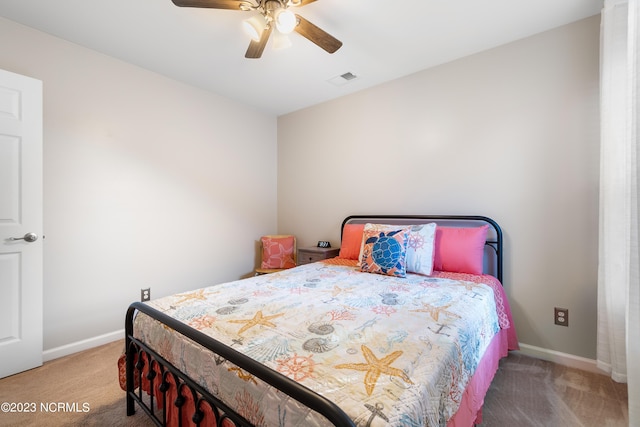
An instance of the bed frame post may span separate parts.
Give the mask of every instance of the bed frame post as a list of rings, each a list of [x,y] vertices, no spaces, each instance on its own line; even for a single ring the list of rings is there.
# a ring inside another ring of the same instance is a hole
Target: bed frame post
[[[132,395],[134,392],[134,353],[132,346],[131,338],[133,335],[133,316],[136,309],[130,306],[126,313],[125,330],[125,341],[126,363],[126,394],[127,416],[133,415],[135,412],[135,404]]]

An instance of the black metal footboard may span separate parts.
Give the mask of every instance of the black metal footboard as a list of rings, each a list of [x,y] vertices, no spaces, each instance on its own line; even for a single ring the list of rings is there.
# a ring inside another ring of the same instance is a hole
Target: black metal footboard
[[[126,361],[127,415],[134,415],[136,402],[157,425],[167,425],[167,413],[168,405],[174,405],[180,415],[177,419],[182,419],[182,412],[188,410],[183,406],[189,393],[196,405],[192,414],[186,414],[197,426],[206,421],[206,417],[212,413],[216,422],[209,420],[208,425],[227,426],[252,426],[251,422],[239,414],[213,394],[206,390],[146,345],[133,337],[133,321],[137,310],[155,319],[272,386],[323,416],[337,427],[355,427],[354,422],[334,403],[276,371],[269,368],[224,344],[190,327],[143,303],[136,302],[130,305],[127,311],[125,324],[126,336]],[[149,382],[149,395],[142,390],[143,374],[145,363],[151,367],[145,377]],[[171,386],[178,397],[173,402],[166,402]],[[163,402],[162,409],[155,408],[159,398]],[[155,395],[158,389],[162,396]]]

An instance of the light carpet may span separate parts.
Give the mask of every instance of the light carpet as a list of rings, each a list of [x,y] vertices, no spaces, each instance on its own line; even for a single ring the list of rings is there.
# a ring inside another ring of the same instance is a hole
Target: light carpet
[[[615,383],[608,377],[578,370],[518,354],[514,352],[500,362],[500,368],[485,399],[482,427],[623,427],[628,425],[627,389],[625,384]],[[154,425],[139,408],[131,418],[126,416],[125,394],[118,385],[117,360],[124,347],[124,341],[119,341],[45,363],[41,367],[0,380],[0,403],[7,402],[36,410],[29,413],[12,413],[0,412],[0,426],[149,426]]]

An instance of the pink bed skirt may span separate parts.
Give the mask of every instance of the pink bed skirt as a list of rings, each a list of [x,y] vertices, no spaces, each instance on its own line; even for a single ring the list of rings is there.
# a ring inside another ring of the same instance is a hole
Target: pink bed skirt
[[[480,361],[475,373],[472,377],[462,397],[459,410],[454,415],[447,424],[448,427],[469,427],[482,422],[482,409],[484,402],[484,398],[495,375],[498,369],[500,359],[508,355],[509,345],[508,329],[502,329],[492,340],[484,355]]]

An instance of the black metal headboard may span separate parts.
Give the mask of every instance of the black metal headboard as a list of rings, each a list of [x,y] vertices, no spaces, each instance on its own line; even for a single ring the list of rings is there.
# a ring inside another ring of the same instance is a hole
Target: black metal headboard
[[[485,225],[489,225],[485,246],[484,269],[486,274],[490,274],[494,276],[502,283],[503,277],[503,240],[502,231],[499,225],[492,219],[487,217],[481,216],[445,215],[352,215],[345,218],[341,227],[341,240],[344,227],[347,224],[378,223],[396,225],[404,225],[421,224],[434,222],[441,226],[454,227],[479,227]]]

